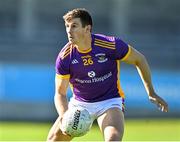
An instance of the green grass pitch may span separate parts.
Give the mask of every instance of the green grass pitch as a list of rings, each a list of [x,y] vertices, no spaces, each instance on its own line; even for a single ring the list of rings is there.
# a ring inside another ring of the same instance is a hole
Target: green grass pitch
[[[125,131],[123,139],[125,141],[176,141],[180,141],[180,119],[127,119],[125,122]],[[45,141],[47,136],[47,134],[52,124],[48,123],[44,123],[24,122],[0,122],[0,141],[12,141],[10,140],[17,141]],[[97,125],[93,125],[93,126],[90,132],[84,136],[73,139],[73,141],[103,141],[102,135],[101,134]]]

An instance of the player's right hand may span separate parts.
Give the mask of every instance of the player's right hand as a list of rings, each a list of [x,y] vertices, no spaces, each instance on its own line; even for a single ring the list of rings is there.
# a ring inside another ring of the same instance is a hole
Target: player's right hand
[[[59,120],[60,122],[60,129],[63,135],[65,135],[71,137],[71,135],[67,134],[66,131],[63,130],[61,126],[62,126],[62,121],[63,117],[58,118],[61,120]]]

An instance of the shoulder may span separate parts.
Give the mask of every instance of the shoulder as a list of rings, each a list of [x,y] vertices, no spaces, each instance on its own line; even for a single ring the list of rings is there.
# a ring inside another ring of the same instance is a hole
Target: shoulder
[[[97,46],[104,48],[113,49],[115,49],[115,37],[113,36],[108,36],[101,34],[95,34],[93,35],[94,37],[94,45]]]
[[[69,56],[73,48],[72,44],[68,43],[67,43],[61,50],[59,53],[58,57],[62,59],[66,59],[64,58],[68,57],[68,54]]]
[[[70,53],[73,51],[71,51],[73,47],[70,43],[67,43],[61,50],[58,55],[56,59],[56,64],[55,66],[57,75],[58,74],[67,74],[69,68],[69,64],[71,59],[70,58]]]
[[[113,43],[114,41],[115,43],[115,37],[113,36],[109,36],[102,34],[94,34],[93,37],[94,35],[94,39],[99,40],[100,40]]]

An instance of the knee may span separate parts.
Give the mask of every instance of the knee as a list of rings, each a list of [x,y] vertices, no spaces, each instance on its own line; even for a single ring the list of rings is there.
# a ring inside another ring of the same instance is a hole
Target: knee
[[[104,134],[104,137],[106,142],[115,141],[122,141],[123,136],[123,132],[113,131],[112,132],[107,134],[108,133]]]
[[[122,141],[122,136],[114,133],[109,136],[110,137],[105,137],[105,141],[107,142],[114,141]]]

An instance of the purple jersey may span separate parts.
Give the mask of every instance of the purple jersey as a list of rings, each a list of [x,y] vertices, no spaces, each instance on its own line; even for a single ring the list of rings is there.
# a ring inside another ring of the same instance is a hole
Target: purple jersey
[[[70,78],[70,85],[74,95],[76,99],[81,101],[88,102],[95,102],[109,99],[113,98],[120,97],[124,98],[124,94],[120,86],[119,76],[120,76],[119,72],[120,68],[120,61],[126,58],[130,54],[130,49],[127,44],[120,39],[119,38],[96,34],[92,34],[92,48],[88,51],[84,52],[80,51],[70,43],[67,43],[64,47],[60,52],[57,58],[56,63],[56,73],[58,77],[63,78]]]

